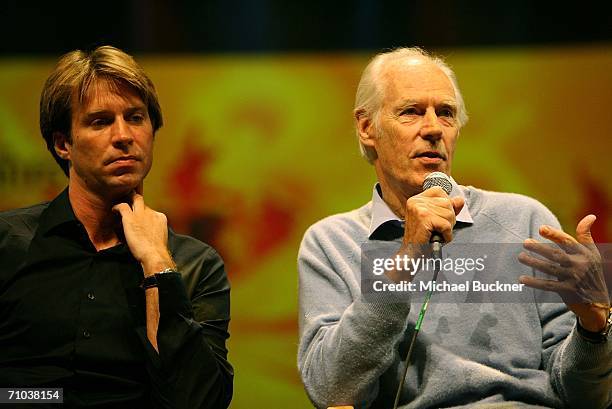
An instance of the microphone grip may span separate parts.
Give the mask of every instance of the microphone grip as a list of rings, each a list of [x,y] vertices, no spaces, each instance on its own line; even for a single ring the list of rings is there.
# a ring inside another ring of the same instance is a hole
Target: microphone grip
[[[431,236],[430,241],[431,244],[432,242],[432,254],[435,259],[441,259],[442,257],[442,244],[444,243],[444,239],[443,238],[439,233],[434,231]]]
[[[444,239],[443,238],[439,233],[434,231],[431,236],[430,241],[430,243],[444,243]]]

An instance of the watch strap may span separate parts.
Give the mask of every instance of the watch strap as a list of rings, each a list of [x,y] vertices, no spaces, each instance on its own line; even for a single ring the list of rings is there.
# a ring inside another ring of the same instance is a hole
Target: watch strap
[[[159,282],[158,281],[158,276],[169,273],[177,273],[176,269],[172,268],[167,268],[157,273],[144,278],[141,284],[141,287],[145,290],[149,288],[157,287]]]
[[[143,279],[141,286],[144,290],[158,286],[157,274],[153,274]]]

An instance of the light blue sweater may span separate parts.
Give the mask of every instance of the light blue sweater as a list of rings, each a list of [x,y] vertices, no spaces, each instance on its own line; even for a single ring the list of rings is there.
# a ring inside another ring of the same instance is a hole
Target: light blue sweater
[[[561,303],[493,303],[471,304],[432,303],[418,337],[400,403],[401,408],[517,407],[524,408],[606,408],[612,401],[612,343],[592,344],[584,340],[575,329],[575,316]],[[361,408],[391,408],[403,368],[400,364],[400,351],[405,354],[421,304],[373,302],[364,301],[360,287],[360,248],[368,240],[372,218],[372,201],[359,209],[323,219],[308,229],[301,244],[298,260],[299,277],[300,331],[298,367],[308,395],[318,408],[346,404]],[[559,226],[557,219],[539,202],[521,195],[487,192],[470,187],[461,187],[473,224],[454,229],[453,243],[520,243],[529,236],[539,239],[538,228],[543,224]],[[516,260],[508,260],[508,268],[516,264]]]

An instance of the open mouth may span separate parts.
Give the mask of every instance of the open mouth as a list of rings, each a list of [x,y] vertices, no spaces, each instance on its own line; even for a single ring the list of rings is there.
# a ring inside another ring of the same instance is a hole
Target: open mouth
[[[433,151],[426,151],[428,152],[423,152],[416,155],[415,157],[418,158],[423,158],[438,159],[445,160],[445,157],[441,153]]]

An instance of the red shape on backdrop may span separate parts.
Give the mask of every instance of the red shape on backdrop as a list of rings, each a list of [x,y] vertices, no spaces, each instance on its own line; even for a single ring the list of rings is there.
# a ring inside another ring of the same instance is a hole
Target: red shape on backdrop
[[[207,171],[214,162],[215,155],[212,149],[201,145],[194,141],[206,139],[196,131],[191,131],[178,157],[181,159],[170,172],[168,178],[168,189],[174,201],[171,210],[166,212],[173,228],[182,233],[190,235],[214,246],[224,259],[228,273],[232,279],[252,271],[260,264],[285,245],[295,229],[295,213],[300,200],[295,199],[295,203],[286,203],[277,199],[267,191],[262,191],[261,197],[248,207],[240,192],[217,185],[207,180]]]

